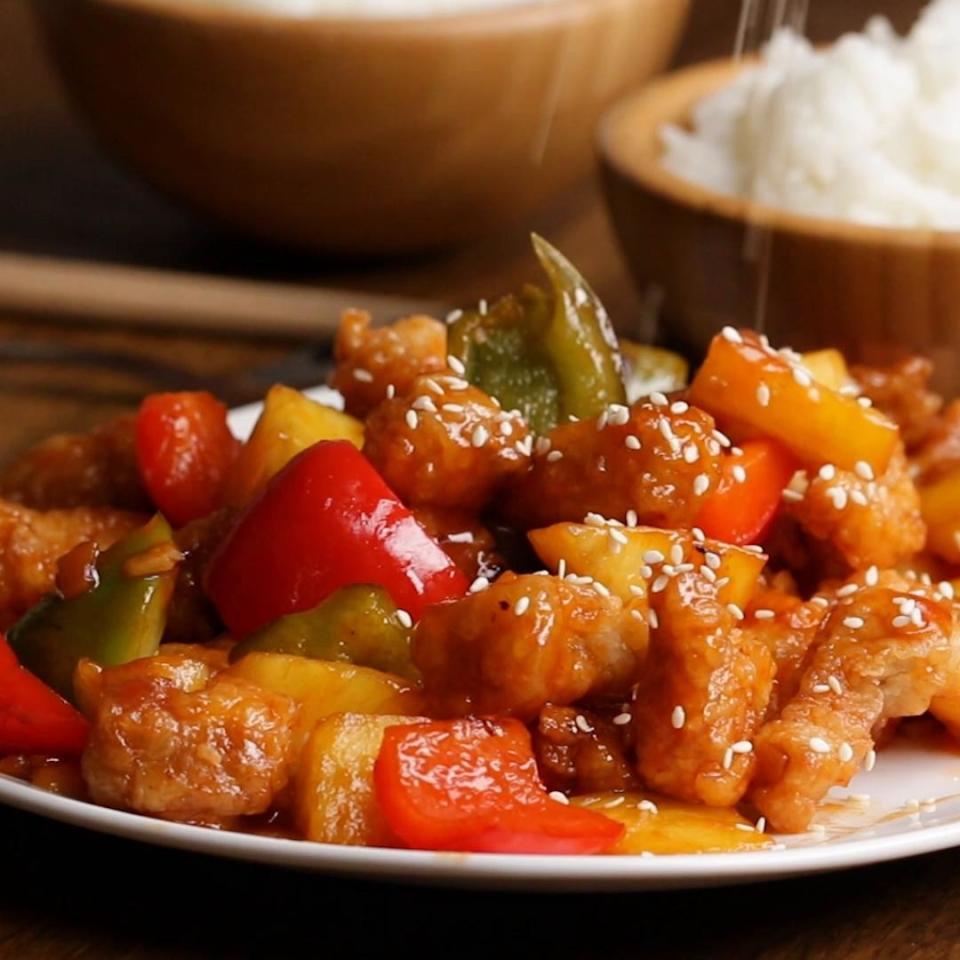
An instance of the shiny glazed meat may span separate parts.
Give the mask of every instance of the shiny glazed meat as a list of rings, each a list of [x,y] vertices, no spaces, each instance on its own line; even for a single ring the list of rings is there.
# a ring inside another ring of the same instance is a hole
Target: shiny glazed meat
[[[884,413],[898,425],[905,444],[909,450],[925,438],[934,425],[943,400],[927,388],[933,372],[933,363],[925,357],[911,356],[887,367],[853,366],[850,372],[865,395]]]

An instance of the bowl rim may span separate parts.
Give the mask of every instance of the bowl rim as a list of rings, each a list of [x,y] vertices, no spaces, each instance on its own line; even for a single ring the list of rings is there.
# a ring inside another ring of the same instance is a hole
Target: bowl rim
[[[866,224],[800,213],[719,192],[685,179],[669,171],[660,161],[661,155],[645,148],[629,151],[623,146],[619,132],[626,122],[645,132],[668,121],[678,123],[685,119],[691,106],[705,95],[714,92],[756,62],[756,58],[743,59],[720,58],[673,71],[616,101],[602,116],[597,130],[597,146],[601,161],[617,175],[649,193],[659,195],[674,204],[727,220],[770,231],[880,247],[922,247],[954,250],[960,247],[960,230],[942,230]],[[696,93],[684,106],[683,112],[671,114],[656,109],[656,105],[665,94],[676,96],[678,88],[689,85]]]
[[[534,29],[559,19],[584,17],[609,7],[641,3],[653,4],[658,0],[520,0],[503,6],[416,16],[351,16],[316,13],[304,15],[270,11],[264,7],[240,6],[208,0],[67,0],[93,4],[201,25],[217,24],[235,27],[265,27],[273,29],[287,25],[301,29],[322,29],[344,34],[388,32],[400,35],[419,34],[438,34],[467,31],[502,33],[506,30]],[[672,0],[683,4],[689,0]]]

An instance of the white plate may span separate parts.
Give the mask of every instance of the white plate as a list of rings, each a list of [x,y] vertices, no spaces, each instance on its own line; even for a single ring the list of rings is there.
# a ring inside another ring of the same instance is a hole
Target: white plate
[[[834,789],[818,814],[819,829],[800,836],[779,838],[779,847],[755,852],[647,857],[631,856],[557,857],[478,854],[450,854],[338,846],[239,834],[165,822],[61,797],[14,779],[0,775],[0,802],[77,826],[158,845],[323,873],[443,885],[550,890],[633,890],[707,886],[751,882],[848,868],[907,857],[960,845],[960,754],[919,741],[902,739],[881,752],[875,770],[857,776],[849,789]],[[240,437],[249,434],[260,406],[252,405],[232,411],[231,426]],[[311,394],[328,401],[337,396],[322,387]]]

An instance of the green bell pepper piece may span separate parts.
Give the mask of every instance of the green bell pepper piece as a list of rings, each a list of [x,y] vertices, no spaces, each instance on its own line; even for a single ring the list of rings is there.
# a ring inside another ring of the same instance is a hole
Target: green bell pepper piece
[[[81,658],[89,658],[103,666],[113,666],[156,653],[165,627],[167,610],[175,585],[177,569],[151,576],[131,577],[124,572],[124,565],[130,559],[160,545],[173,544],[171,527],[159,513],[144,526],[132,531],[100,556],[96,565],[98,577],[96,585],[81,595],[67,599],[57,594],[48,595],[22,617],[10,630],[7,637],[21,664],[70,701],[74,700],[73,679],[75,667]]]
[[[551,294],[529,284],[519,295],[502,297],[488,311],[464,311],[448,330],[448,350],[465,364],[466,379],[496,398],[507,409],[518,409],[535,432],[543,434],[571,416],[585,418],[598,415],[609,404],[627,402],[617,338],[602,304],[575,268],[548,242],[534,234],[532,245],[551,283]]]
[[[664,349],[637,343],[626,339],[620,339],[620,348],[624,363],[624,380],[627,392],[628,402],[632,404],[656,391],[666,394],[683,389],[688,385],[689,371],[689,364],[682,356]]]
[[[419,675],[412,661],[410,651],[412,629],[401,622],[396,607],[385,588],[368,585],[352,585],[338,589],[313,609],[284,616],[251,634],[233,648],[230,655],[233,662],[251,652],[285,653],[315,659],[347,662],[388,672],[410,679],[418,679]]]

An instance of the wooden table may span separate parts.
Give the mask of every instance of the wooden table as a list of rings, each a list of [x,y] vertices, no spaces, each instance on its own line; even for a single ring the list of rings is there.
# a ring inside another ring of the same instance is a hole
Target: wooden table
[[[960,851],[842,874],[739,889],[622,896],[557,897],[466,893],[328,879],[192,856],[103,837],[0,809],[0,957],[55,958],[407,955],[483,956],[515,950],[537,957],[620,958],[933,958],[960,957]],[[218,269],[299,278],[311,276],[373,290],[465,301],[512,287],[532,269],[521,230],[444,258],[403,264],[329,268],[307,260],[280,256],[217,234],[149,195],[102,160],[70,120],[37,51],[23,8],[12,0],[0,0],[0,235],[0,247],[83,255],[190,269]],[[151,383],[127,373],[0,365],[0,459],[53,430],[82,428],[132,406]],[[132,329],[107,331],[0,319],[0,338],[104,347],[167,360],[190,372],[224,377],[282,358],[296,344],[209,337],[172,337]],[[596,197],[587,189],[536,221],[587,271],[614,313],[628,325],[636,305]],[[682,55],[687,59],[722,51],[728,43],[736,0],[699,0],[696,23]],[[862,21],[872,2],[814,3],[814,31],[824,37]],[[918,3],[887,4],[903,21]]]

